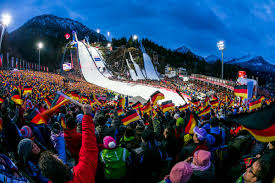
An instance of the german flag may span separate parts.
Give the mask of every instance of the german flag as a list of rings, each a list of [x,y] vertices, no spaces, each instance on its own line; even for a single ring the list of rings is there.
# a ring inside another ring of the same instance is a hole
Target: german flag
[[[219,100],[218,99],[216,96],[212,96],[211,101],[215,100]]]
[[[134,109],[141,108],[142,106],[142,105],[138,100],[136,103],[132,105],[133,110]]]
[[[267,99],[269,100],[265,100],[265,103],[269,106],[271,102],[271,99]]]
[[[32,92],[32,87],[28,86],[26,86],[24,87],[23,96],[24,96],[29,93],[31,94]]]
[[[188,109],[190,106],[190,104],[186,104],[183,106],[179,106],[179,110],[182,111]]]
[[[200,105],[200,101],[196,100],[198,101],[191,101],[191,105],[192,104],[196,107],[198,107]]]
[[[124,110],[125,106],[126,101],[124,97],[121,97],[119,100],[119,106],[123,108]]]
[[[34,108],[31,112],[27,117],[27,119],[31,121],[32,123],[37,124],[42,124],[46,123],[46,120],[42,118],[41,114],[37,108]]]
[[[262,96],[260,98],[261,101],[265,100],[265,98],[266,97]]]
[[[144,103],[144,105],[141,109],[141,111],[143,111],[145,113],[150,112],[148,111],[152,110],[152,108],[150,100],[150,98],[145,105]]]
[[[57,94],[51,105],[51,107],[52,107],[59,104],[60,103],[64,100],[65,100],[65,97],[58,94]]]
[[[247,85],[237,85],[239,86],[235,86],[234,90],[234,94],[237,96],[244,98],[247,98],[248,96],[247,91],[248,93]]]
[[[162,103],[162,110],[165,114],[165,112],[170,110],[174,110],[175,105],[171,102],[173,101],[171,100],[163,102]]]
[[[191,111],[188,123],[185,129],[185,134],[193,134],[194,132],[193,131],[194,127],[198,124],[197,123],[192,112]]]
[[[15,89],[14,91],[13,89],[11,100],[16,103],[16,104],[21,105],[23,104],[23,100],[21,98],[17,89]]]
[[[228,96],[226,94],[225,103],[231,102],[230,101],[230,100]]]
[[[117,112],[119,116],[123,114],[124,114],[123,107],[122,109],[121,107],[117,109]]]
[[[210,101],[210,104],[212,108],[216,108],[219,104],[218,100],[213,100],[215,101]]]
[[[137,111],[136,110],[132,110],[128,112],[122,119],[122,121],[123,125],[127,125],[131,123],[132,122],[137,121],[141,119]]]
[[[0,97],[0,103],[1,105],[4,101],[4,99],[1,95]]]
[[[78,92],[74,91],[72,91],[71,94],[71,98],[74,100],[79,100],[80,98]]]
[[[93,108],[93,105],[97,104],[96,103],[96,101],[92,100],[90,103],[90,104]]]
[[[261,108],[262,104],[260,103],[262,102],[261,98],[259,98],[252,100],[249,104],[249,110],[251,110],[251,111],[258,108]]]
[[[161,100],[165,98],[164,94],[158,91],[155,92],[150,96],[152,105],[154,105],[158,102],[157,101]]]
[[[256,140],[266,143],[266,142],[275,141],[275,105],[271,105],[273,106],[268,107],[263,110],[247,114],[245,114],[237,116],[233,116],[229,118],[229,120],[234,121],[242,125],[242,130],[247,130],[251,135],[255,137]]]
[[[197,115],[200,117],[208,114],[212,111],[211,110],[210,106],[209,106],[205,108],[202,112]]]
[[[46,104],[49,110],[51,108],[52,100],[48,97],[47,96],[44,100],[44,101]]]

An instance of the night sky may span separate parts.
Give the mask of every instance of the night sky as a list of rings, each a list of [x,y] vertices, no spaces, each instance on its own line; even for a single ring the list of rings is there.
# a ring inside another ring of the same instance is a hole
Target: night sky
[[[275,1],[271,0],[259,0],[255,1],[251,0],[232,0],[228,1],[216,0],[187,1],[183,0],[118,0],[114,1],[108,0],[93,0],[87,1],[71,0],[1,0],[0,5],[1,9],[0,14],[5,13],[10,13],[12,17],[12,21],[8,28],[9,32],[18,28],[28,20],[35,16],[46,14],[50,14],[79,21],[91,29],[96,30],[98,27],[105,36],[109,30],[112,37],[119,38],[124,36],[129,37],[135,33],[141,38],[147,38],[167,48],[175,49],[184,45],[189,48],[195,53],[202,56],[207,56],[212,54],[220,56],[216,44],[218,40],[225,40],[226,49],[224,53],[225,57],[237,57],[249,54],[257,56],[262,56],[271,63],[275,64],[275,25],[274,21],[275,17]]]

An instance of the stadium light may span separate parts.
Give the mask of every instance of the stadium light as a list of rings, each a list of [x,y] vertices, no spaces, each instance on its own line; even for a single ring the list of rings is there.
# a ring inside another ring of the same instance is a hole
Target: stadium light
[[[222,55],[222,64],[221,75],[222,80],[223,78],[223,52],[225,48],[224,41],[219,41],[217,44],[218,49],[221,51]]]
[[[11,16],[8,14],[3,14],[2,17],[2,24],[6,26],[8,26],[9,25],[11,20]]]
[[[108,42],[107,47],[111,47],[111,43],[109,43]]]
[[[38,43],[39,59],[38,60],[39,70],[40,72],[40,51],[43,47],[43,43],[41,42]]]
[[[2,17],[2,21],[1,19],[2,24],[3,28],[2,26],[2,31],[0,39],[0,53],[1,51],[1,47],[3,36],[5,31],[5,27],[6,27],[10,24],[11,20],[11,16],[8,14],[3,14]]]
[[[133,39],[136,40],[138,39],[138,37],[135,33],[135,35],[133,35]]]

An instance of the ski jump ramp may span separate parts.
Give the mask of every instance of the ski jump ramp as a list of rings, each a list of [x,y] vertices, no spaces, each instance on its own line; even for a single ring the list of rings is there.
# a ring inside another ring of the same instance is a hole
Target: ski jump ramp
[[[136,84],[129,83],[117,81],[114,81],[107,78],[102,74],[99,72],[95,64],[95,63],[91,57],[89,52],[85,45],[81,42],[78,41],[78,45],[79,59],[83,76],[87,82],[94,84],[101,87],[106,88],[115,92],[125,95],[133,96],[134,97],[139,96],[147,100],[149,99],[151,94],[158,90],[162,93],[164,94],[165,98],[164,100],[172,100],[175,105],[178,105],[185,104],[185,101],[176,93],[162,89],[155,88],[153,87]]]

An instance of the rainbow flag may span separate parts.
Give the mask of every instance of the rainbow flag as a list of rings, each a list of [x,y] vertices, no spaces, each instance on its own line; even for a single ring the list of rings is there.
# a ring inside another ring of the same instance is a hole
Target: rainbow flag
[[[122,121],[123,125],[127,125],[135,121],[137,121],[141,119],[137,111],[136,110],[132,110],[128,112],[122,119]]]
[[[247,85],[237,85],[239,86],[235,86],[234,90],[234,94],[237,96],[244,98],[247,98],[248,96],[248,92]]]
[[[188,109],[190,106],[190,104],[186,104],[183,106],[179,106],[179,110],[182,111]]]
[[[150,96],[152,105],[154,105],[158,102],[157,101],[164,99],[165,99],[165,98],[164,94],[158,91],[155,92]]]
[[[193,131],[194,127],[198,124],[197,123],[192,112],[191,111],[188,123],[185,129],[185,134],[193,134],[194,132]]]
[[[197,115],[200,117],[208,114],[212,111],[211,110],[210,106],[209,106],[205,108],[202,112]]]
[[[165,114],[165,112],[170,110],[174,110],[175,106],[172,102],[172,100],[167,101],[163,102],[162,103],[162,110]]]

